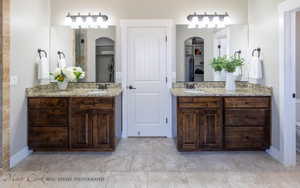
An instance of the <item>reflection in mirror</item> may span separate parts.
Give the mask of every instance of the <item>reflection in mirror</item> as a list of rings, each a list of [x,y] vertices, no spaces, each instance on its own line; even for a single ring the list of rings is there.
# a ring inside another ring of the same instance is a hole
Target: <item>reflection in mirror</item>
[[[51,28],[51,70],[52,72],[58,67],[59,63],[59,58],[57,52],[60,51],[65,54],[65,62],[66,66],[77,66],[82,68],[86,73],[85,79],[79,81],[82,82],[115,82],[115,46],[116,34],[115,27],[111,26],[107,29],[72,29],[68,27],[62,26],[56,26]]]
[[[203,82],[204,80],[204,39],[200,37],[192,37],[186,40],[185,41],[185,66],[186,64],[185,71],[185,80],[189,82]]]
[[[229,57],[234,55],[236,51],[241,51],[240,57],[246,59],[248,52],[248,25],[232,25],[226,28],[222,29],[190,29],[185,25],[176,25],[176,48],[177,60],[176,67],[177,71],[176,73],[177,81],[191,82],[214,81],[215,79],[215,75],[214,71],[211,66],[211,62],[214,57],[225,56],[225,55]],[[237,80],[247,81],[247,69],[245,65],[242,70],[242,75],[237,76]]]
[[[114,66],[115,68],[114,61],[114,43],[115,43],[112,39],[103,37],[101,37],[97,39],[96,40],[96,82],[114,82]]]

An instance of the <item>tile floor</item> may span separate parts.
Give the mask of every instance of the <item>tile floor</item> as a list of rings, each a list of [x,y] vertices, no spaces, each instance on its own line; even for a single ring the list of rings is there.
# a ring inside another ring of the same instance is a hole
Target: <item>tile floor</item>
[[[12,188],[16,187],[21,188],[51,188],[66,188],[70,187],[75,188],[152,188],[264,188],[300,188],[300,164],[292,168],[286,168],[274,160],[267,154],[263,152],[213,152],[181,153],[177,152],[174,142],[170,139],[148,139],[123,139],[114,153],[34,153],[9,172],[5,172],[0,178],[0,187],[8,188]],[[297,160],[300,162],[300,156]]]

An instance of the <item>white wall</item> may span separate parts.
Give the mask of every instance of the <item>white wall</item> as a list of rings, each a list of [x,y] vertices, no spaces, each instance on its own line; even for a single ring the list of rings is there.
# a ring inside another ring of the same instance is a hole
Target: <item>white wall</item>
[[[300,96],[300,10],[298,13],[297,11],[296,18],[296,96],[299,100]],[[300,112],[298,113],[297,111],[297,114],[299,114]]]
[[[235,52],[239,50],[242,52],[240,57],[246,60],[249,56],[251,53],[249,50],[249,26],[247,25],[233,25],[228,28],[228,32],[229,38],[228,36],[229,41],[228,43],[229,47],[228,51],[230,56],[234,55]],[[249,80],[248,75],[248,68],[247,64],[242,67],[242,77],[240,77],[237,79],[243,81],[247,81]]]
[[[73,66],[75,63],[75,34],[74,30],[69,27],[59,26],[55,27],[51,27],[50,45],[50,57],[49,62],[50,60],[50,71],[53,72],[58,66],[58,56],[57,51],[61,51],[65,54],[66,58],[66,62],[67,66]]]
[[[18,76],[18,84],[15,86],[11,86],[10,97],[10,118],[11,140],[11,155],[13,155],[27,146],[27,104],[25,96],[25,88],[31,87],[36,83],[35,70],[35,63],[37,55],[37,49],[41,48],[49,52],[49,22],[50,24],[49,15],[49,0],[28,0],[24,1],[16,0],[11,0],[11,59],[10,72],[11,76]]]
[[[234,23],[242,24],[247,22],[247,0],[176,0],[178,1],[170,0],[62,0],[51,0],[52,4],[52,24],[57,25],[62,25],[64,21],[64,18],[68,12],[75,13],[82,12],[80,13],[96,12],[100,11],[109,15],[112,17],[112,23],[114,24],[118,23],[119,19],[174,19],[176,24],[181,24],[186,23],[186,15],[196,12],[202,13],[206,11],[213,14],[216,11],[220,13],[228,12],[231,16]]]
[[[242,51],[241,57],[245,59],[248,53],[249,43],[249,29],[248,25],[233,25],[229,27],[228,26],[229,44],[229,56],[234,55],[234,52],[240,50]]]
[[[203,30],[195,29],[189,29],[184,25],[177,25],[176,28],[176,73],[177,81],[185,81],[185,45],[184,45],[186,40],[192,37],[200,37],[204,39],[204,72],[205,72],[204,76],[204,80],[207,81],[213,81],[213,70],[210,64],[213,57],[213,45],[214,33],[212,29],[201,29]]]
[[[278,4],[284,0],[248,0],[249,26],[249,35],[250,47],[251,49],[259,47],[263,48],[262,49],[262,54],[264,61],[264,67],[265,73],[263,83],[265,85],[273,87],[274,97],[273,95],[272,112],[272,144],[275,148],[280,149],[280,133],[278,109],[279,101],[279,73],[278,66],[279,40],[278,27],[279,29],[278,16]]]

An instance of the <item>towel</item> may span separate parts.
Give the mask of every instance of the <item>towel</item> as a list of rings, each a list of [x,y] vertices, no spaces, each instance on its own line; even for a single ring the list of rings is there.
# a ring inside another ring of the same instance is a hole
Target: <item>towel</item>
[[[66,66],[66,62],[65,58],[59,58],[58,61],[58,68],[65,68]]]
[[[262,59],[261,59],[258,57],[252,57],[250,61],[248,67],[249,65],[249,82],[255,84],[259,84],[263,77],[263,63]]]
[[[40,59],[39,57],[37,62],[38,72],[38,79],[41,85],[49,84],[50,80],[49,63],[47,57],[42,56]]]

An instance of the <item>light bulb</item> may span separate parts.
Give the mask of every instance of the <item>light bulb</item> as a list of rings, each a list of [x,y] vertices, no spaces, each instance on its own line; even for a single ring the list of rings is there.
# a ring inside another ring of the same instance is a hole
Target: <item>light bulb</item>
[[[70,26],[71,26],[72,22],[73,22],[71,17],[70,16],[66,16],[65,19],[65,25]]]
[[[220,22],[220,17],[218,16],[214,16],[213,18],[213,22],[212,20],[213,24],[218,25]]]
[[[230,25],[231,24],[231,20],[229,16],[225,16],[224,19],[224,24],[226,25]]]
[[[80,27],[83,25],[83,20],[81,16],[77,16],[79,17],[76,17],[76,24],[79,28]]]
[[[97,18],[96,22],[97,26],[101,26],[100,27],[102,26],[104,21],[102,17],[100,16],[98,17]]]
[[[204,16],[202,20],[202,21],[204,25],[208,25],[210,21],[209,17],[208,16]]]
[[[193,23],[191,24],[197,25],[199,21],[199,18],[196,16],[194,16],[191,21]]]
[[[197,16],[193,16],[188,26],[189,29],[193,29],[198,27],[197,26],[199,22],[199,18]]]
[[[89,15],[86,19],[86,24],[88,27],[92,27],[93,23],[94,22],[92,17]]]

